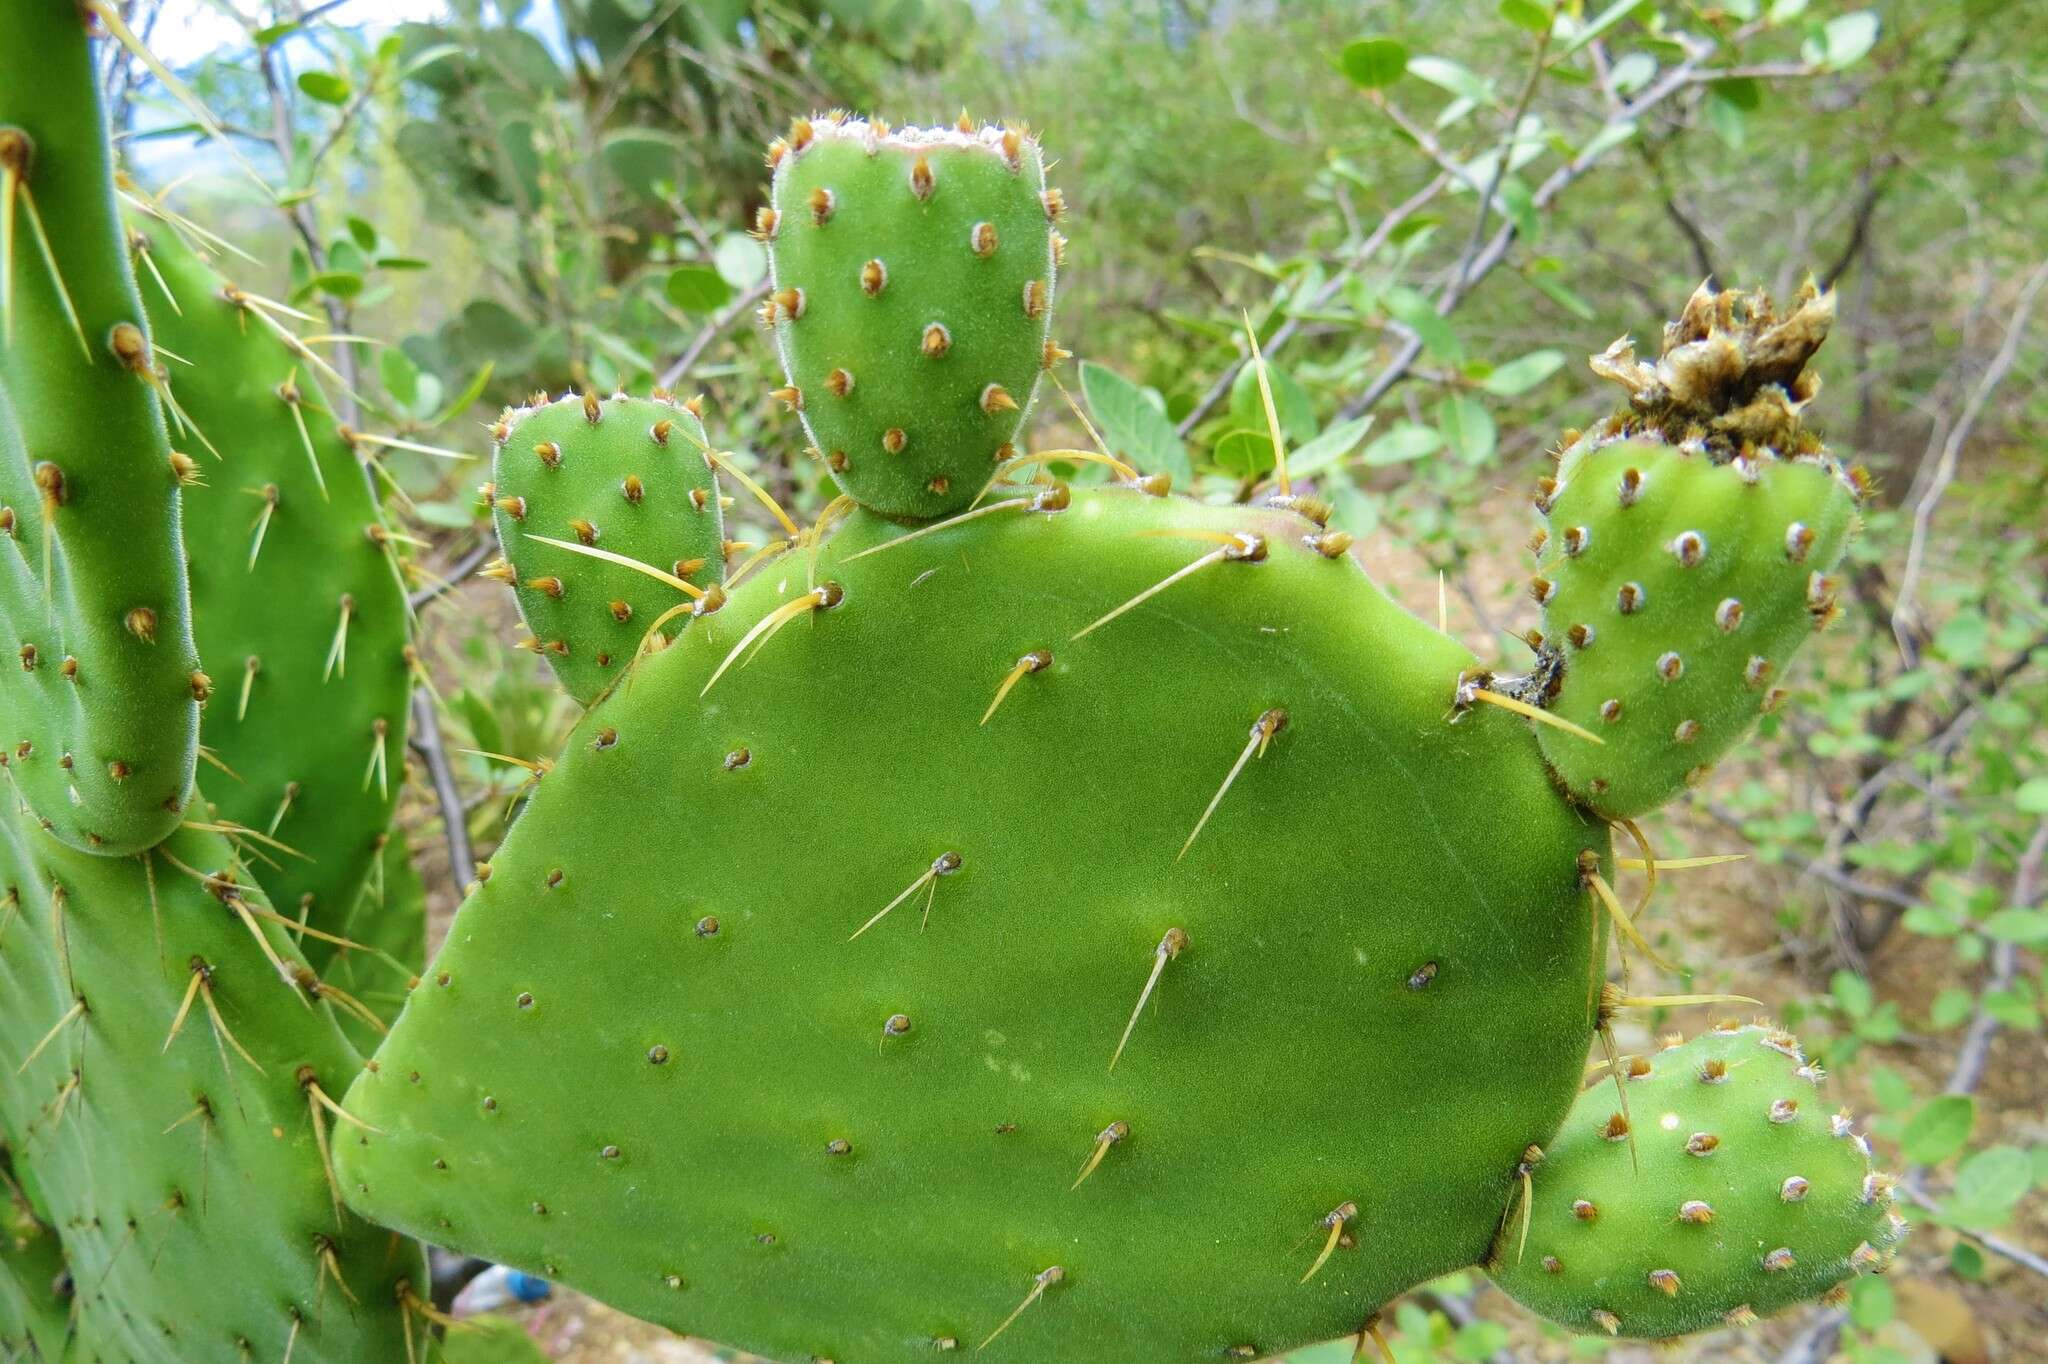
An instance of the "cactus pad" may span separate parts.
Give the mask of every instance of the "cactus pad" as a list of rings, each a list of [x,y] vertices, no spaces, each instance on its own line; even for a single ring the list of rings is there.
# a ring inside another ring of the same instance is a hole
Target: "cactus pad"
[[[1398,609],[1294,515],[1056,487],[1036,500],[863,555],[902,531],[860,512],[818,554],[753,577],[589,712],[475,890],[350,1105],[383,1135],[351,1134],[338,1158],[363,1214],[584,1288],[636,1314],[783,1359],[903,1358],[948,1340],[974,1346],[1031,1294],[1031,1305],[988,1349],[991,1360],[1209,1360],[1238,1345],[1266,1352],[1345,1333],[1402,1288],[1485,1255],[1528,1143],[1545,1140],[1575,1093],[1593,1021],[1587,987],[1595,941],[1578,860],[1608,838],[1550,785],[1525,722],[1493,710],[1447,723],[1449,688],[1469,654]],[[1177,571],[1172,587],[1103,619]]]
[[[72,4],[32,0],[0,6],[0,54],[24,56],[0,81],[0,354],[0,605],[0,644],[12,658],[0,675],[0,738],[13,784],[55,835],[75,847],[123,854],[148,846],[176,826],[190,786],[206,682],[193,647],[178,522],[179,498],[159,396],[171,390],[149,338],[116,211],[96,74],[79,8]]]
[[[723,580],[723,517],[705,430],[696,408],[667,399],[585,395],[506,411],[494,430],[493,517],[507,560],[488,572],[512,584],[536,648],[572,696],[587,705],[616,681],[658,619],[687,598],[677,588],[635,568],[576,552],[574,545],[624,557],[704,590]],[[678,614],[660,629],[672,636],[686,618]]]
[[[139,858],[81,854],[11,813],[0,825],[8,929],[0,948],[0,1117],[18,1162],[34,1175],[75,1277],[80,1337],[103,1358],[206,1360],[395,1360],[406,1357],[400,1283],[424,1287],[421,1259],[341,1209],[324,1168],[322,1146],[347,1126],[324,1107],[360,1066],[290,944],[259,897],[232,883],[233,850],[219,835],[185,829]],[[279,980],[280,964],[301,983]]]
[[[1544,608],[1543,678],[1555,713],[1602,736],[1603,747],[1546,728],[1540,734],[1546,756],[1575,795],[1609,818],[1633,818],[1661,805],[1728,751],[1782,694],[1773,685],[1802,641],[1832,617],[1835,585],[1829,575],[1855,526],[1859,484],[1799,420],[1818,383],[1802,366],[1826,334],[1832,302],[1807,288],[1793,312],[1779,319],[1762,296],[1697,293],[1678,322],[1667,328],[1664,356],[1653,366],[1635,361],[1624,341],[1595,361],[1595,369],[1630,388],[1630,404],[1569,446],[1537,499],[1547,521],[1532,590]]]
[[[208,788],[219,815],[289,846],[267,848],[258,872],[268,899],[320,930],[353,938],[368,931],[358,914],[399,790],[409,710],[408,617],[391,536],[352,449],[320,402],[307,352],[258,301],[220,277],[162,221],[136,238],[153,318],[166,346],[193,361],[180,372],[181,402],[219,450],[190,455],[184,500],[195,633],[217,684],[203,716],[201,737],[238,780],[218,780]],[[314,937],[303,943],[310,963],[324,969],[334,949]]]
[[[1046,185],[1039,147],[1030,135],[1008,128],[889,129],[885,124],[835,115],[797,121],[790,138],[771,149],[772,195],[757,227],[769,246],[774,288],[763,313],[772,323],[789,386],[778,395],[800,414],[813,446],[844,490],[869,508],[900,518],[935,517],[968,505],[1011,452],[1043,366],[1058,355],[1048,338],[1064,201]]]
[[[1754,1321],[1886,1264],[1905,1226],[1892,1209],[1891,1179],[1871,1171],[1868,1146],[1844,1115],[1827,1113],[1818,1091],[1824,1077],[1802,1058],[1795,1038],[1769,1026],[1728,1024],[1644,1058],[1621,1058],[1630,1117],[1618,1113],[1615,1092],[1606,1078],[1585,1093],[1535,1171],[1526,1248],[1519,1246],[1520,1207],[1504,1232],[1490,1269],[1497,1283],[1526,1307],[1579,1331],[1655,1339]],[[1631,1168],[1630,1124],[1640,1168]]]

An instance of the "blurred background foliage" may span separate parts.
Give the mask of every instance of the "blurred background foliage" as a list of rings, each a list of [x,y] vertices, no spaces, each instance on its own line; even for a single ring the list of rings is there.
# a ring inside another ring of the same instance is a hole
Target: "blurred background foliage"
[[[1863,1281],[1847,1306],[1693,1349],[1694,1358],[2048,1359],[2048,1054],[2041,1023],[2048,922],[2048,587],[2048,328],[2035,305],[2048,281],[2048,9],[1998,0],[1673,0],[1344,3],[1314,0],[134,0],[133,24],[154,39],[270,184],[261,192],[144,70],[110,51],[107,78],[133,173],[248,252],[245,281],[328,317],[337,365],[399,436],[476,455],[497,405],[538,389],[670,386],[707,395],[713,434],[799,517],[820,510],[828,486],[794,422],[765,396],[779,379],[754,319],[766,262],[744,230],[763,195],[762,146],[798,113],[841,106],[903,122],[1005,118],[1040,130],[1075,213],[1057,335],[1078,356],[1036,408],[1035,445],[1086,445],[1082,410],[1116,451],[1203,497],[1249,497],[1275,460],[1244,357],[1247,325],[1265,345],[1293,471],[1333,504],[1375,574],[1421,615],[1448,599],[1451,629],[1501,667],[1526,664],[1528,491],[1560,436],[1608,407],[1583,359],[1625,333],[1646,347],[1700,282],[1789,293],[1809,273],[1839,296],[1816,417],[1838,451],[1869,466],[1880,491],[1853,559],[1845,618],[1797,672],[1798,699],[1708,785],[1651,829],[1660,856],[1747,848],[1750,861],[1672,877],[1651,924],[1700,987],[1766,997],[1844,1077],[1928,1223],[1890,1279]],[[475,489],[485,467],[387,447],[384,462],[415,523],[427,688],[406,816],[443,912],[511,816],[529,771],[573,719],[526,653],[508,600],[470,578],[489,549]],[[1560,1358],[1607,1348],[1549,1338],[1462,1276],[1407,1301],[1393,1320],[1401,1359]],[[748,503],[735,536],[761,542],[772,524]]]

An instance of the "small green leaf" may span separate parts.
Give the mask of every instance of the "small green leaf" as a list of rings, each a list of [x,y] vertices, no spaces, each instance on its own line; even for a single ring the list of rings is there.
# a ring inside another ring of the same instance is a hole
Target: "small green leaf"
[[[2036,815],[2048,815],[2048,777],[2036,777],[2022,783],[2015,793],[2014,800],[2015,808],[2022,813]]]
[[[1557,372],[1566,361],[1562,350],[1546,349],[1532,352],[1497,367],[1482,381],[1482,387],[1497,396],[1510,397],[1525,392]]]
[[[1998,1146],[1976,1153],[1962,1163],[1958,1171],[1953,1196],[1942,1209],[1943,1219],[1957,1225],[1981,1229],[1998,1226],[2005,1222],[2020,1199],[2026,1195],[2033,1181],[2032,1161],[2025,1151],[2013,1146]]]
[[[1948,987],[1938,994],[1929,1011],[1929,1024],[1938,1029],[1953,1028],[1969,1018],[1974,1008],[1974,1000],[1969,991],[1959,987]]]
[[[1367,415],[1331,426],[1315,438],[1290,453],[1288,462],[1291,475],[1302,476],[1315,474],[1343,460],[1356,446],[1373,424],[1374,417]]]
[[[1647,85],[1654,76],[1657,68],[1656,60],[1646,52],[1630,52],[1614,62],[1609,74],[1609,84],[1617,94],[1629,95]]]
[[[1893,1317],[1895,1308],[1892,1288],[1883,1278],[1872,1275],[1858,1279],[1851,1290],[1850,1315],[1852,1322],[1862,1330],[1875,1330],[1887,1324]]]
[[[489,381],[495,367],[495,362],[488,362],[482,365],[468,386],[428,424],[432,427],[438,427],[467,411],[470,406],[478,400]]]
[[[1377,467],[1409,462],[1433,454],[1443,446],[1444,438],[1435,428],[1406,421],[1397,424],[1366,447],[1362,460],[1366,465]]]
[[[1713,98],[1724,100],[1746,113],[1757,111],[1762,102],[1762,86],[1755,78],[1739,77],[1713,81],[1709,88]]]
[[[1967,1095],[1943,1095],[1930,1100],[1908,1122],[1901,1137],[1901,1146],[1908,1159],[1919,1164],[1936,1164],[1951,1157],[1963,1148],[1974,1124],[1974,1101]]]
[[[1545,33],[1551,27],[1552,17],[1549,8],[1535,0],[1501,0],[1498,11],[1505,20],[1532,33]]]
[[[713,254],[713,261],[719,274],[736,290],[748,290],[767,276],[768,268],[766,255],[761,245],[745,233],[733,232],[721,238]]]
[[[1573,316],[1582,321],[1592,321],[1596,315],[1594,308],[1589,302],[1547,273],[1530,272],[1524,276],[1530,285],[1557,303]]]
[[[1363,89],[1380,89],[1392,84],[1404,74],[1408,66],[1409,52],[1406,46],[1396,40],[1382,37],[1370,37],[1355,40],[1347,44],[1341,54],[1341,68],[1353,84]]]
[[[1951,1268],[1958,1278],[1972,1282],[1980,1280],[1984,1275],[1985,1265],[1982,1253],[1973,1245],[1966,1241],[1959,1239],[1951,1249]]]
[[[665,283],[664,292],[669,301],[685,312],[698,313],[711,312],[725,305],[732,296],[732,287],[715,267],[703,265],[685,265],[672,270]]]
[[[1845,969],[1837,969],[1831,978],[1830,992],[1843,1011],[1851,1018],[1861,1018],[1869,1014],[1874,1004],[1874,997],[1870,984],[1862,977]]]
[[[1267,362],[1267,378],[1283,437],[1291,443],[1312,440],[1318,429],[1313,403],[1306,391],[1285,371]],[[1245,364],[1234,381],[1229,401],[1230,418],[1234,425],[1265,431],[1267,426],[1255,365]]]
[[[1240,428],[1227,432],[1216,444],[1212,453],[1213,462],[1220,468],[1236,477],[1246,478],[1260,476],[1274,467],[1273,444],[1263,428],[1257,430]]]
[[[1493,98],[1492,85],[1456,61],[1427,55],[1409,59],[1406,70],[1418,77],[1476,105],[1488,102]]]
[[[1850,66],[1867,54],[1875,44],[1880,28],[1878,16],[1874,12],[1866,10],[1840,16],[1828,21],[1823,32],[1823,46],[1826,65],[1837,70]]]
[[[1642,0],[1617,0],[1579,29],[1557,55],[1564,56],[1576,51],[1597,39],[1628,16],[1642,4]]]
[[[300,293],[323,292],[337,298],[350,299],[360,294],[364,286],[360,276],[347,272],[329,271],[314,275]]]
[[[1106,367],[1092,362],[1084,362],[1081,367],[1082,392],[1112,451],[1142,471],[1170,473],[1176,483],[1185,486],[1192,478],[1192,465],[1186,447],[1160,405],[1155,404],[1142,389]]]
[[[1484,1361],[1509,1343],[1509,1333],[1506,1327],[1496,1322],[1477,1319],[1461,1327],[1454,1338],[1451,1353],[1458,1359],[1468,1361]]]
[[[378,354],[378,370],[386,392],[402,408],[411,410],[418,400],[420,372],[410,356],[401,347],[391,346],[380,350]]]
[[[2048,944],[2048,911],[2011,908],[1994,913],[1981,925],[1981,931],[1995,940],[2012,942],[2021,946],[2032,947]]]
[[[299,21],[293,20],[260,28],[252,34],[252,41],[259,47],[268,47],[299,30],[301,26]]]
[[[300,74],[297,79],[298,88],[310,98],[329,105],[341,105],[347,102],[351,93],[351,86],[345,78],[334,73],[321,71],[308,71]]]
[[[1469,394],[1447,396],[1435,407],[1436,424],[1452,451],[1468,464],[1482,464],[1492,459],[1497,447],[1497,428],[1491,413],[1484,403]]]
[[[363,218],[350,214],[346,219],[346,225],[351,238],[362,252],[374,254],[378,243],[378,235],[374,226]]]

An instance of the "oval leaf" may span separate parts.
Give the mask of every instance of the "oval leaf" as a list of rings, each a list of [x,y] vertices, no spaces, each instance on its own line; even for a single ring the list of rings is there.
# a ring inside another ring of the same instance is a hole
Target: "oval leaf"
[[[713,311],[725,305],[732,296],[732,288],[716,267],[704,265],[685,265],[670,272],[663,290],[671,303],[686,312],[697,313]]]
[[[1355,40],[1346,45],[1341,54],[1342,69],[1353,84],[1363,89],[1383,88],[1397,81],[1407,70],[1409,53],[1405,45],[1393,39],[1381,37],[1368,37]]]

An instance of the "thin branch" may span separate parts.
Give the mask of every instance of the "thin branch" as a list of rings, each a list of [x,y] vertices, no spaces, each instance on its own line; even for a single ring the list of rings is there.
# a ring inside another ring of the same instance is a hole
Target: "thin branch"
[[[2017,945],[2009,940],[1999,940],[1992,950],[1992,976],[1979,998],[1979,1006],[1962,1043],[1945,1092],[1952,1095],[1972,1093],[1981,1078],[1992,1040],[2001,1024],[1983,1001],[1987,994],[2009,990],[2017,970]],[[2021,857],[2013,882],[2011,904],[2018,909],[2032,909],[2043,897],[2042,875],[2044,860],[2048,860],[2048,817],[2042,819]]]
[[[449,853],[452,878],[459,889],[473,873],[475,865],[467,828],[466,813],[444,746],[433,698],[425,687],[415,688],[412,699],[413,731],[410,744],[427,765],[444,823],[444,833]]]
[[[657,381],[660,387],[673,388],[689,373],[706,349],[741,316],[749,312],[768,293],[769,281],[764,279],[742,295],[736,298],[709,320],[677,360],[664,370]]]
[[[1354,250],[1311,299],[1305,312],[1313,313],[1335,298],[1352,275],[1381,249],[1399,227],[1448,188],[1453,176],[1442,172],[1384,216],[1371,235]],[[1178,433],[1185,437],[1233,388],[1236,377],[1249,358],[1248,350],[1232,362],[1177,426]],[[1300,317],[1291,315],[1261,347],[1268,360],[1301,330]]]
[[[409,594],[409,603],[414,612],[458,587],[480,568],[498,548],[495,536],[486,536],[452,564],[438,580]]]
[[[1913,598],[1923,563],[1932,519],[1954,476],[1963,447],[1989,399],[2015,363],[2035,303],[2044,287],[2048,287],[2048,259],[2044,259],[2033,271],[2021,291],[2000,346],[1945,439],[1929,486],[1923,490],[1914,508],[1912,534],[1893,609],[1891,626],[1901,654],[1909,668],[1917,663],[1920,626]]]

